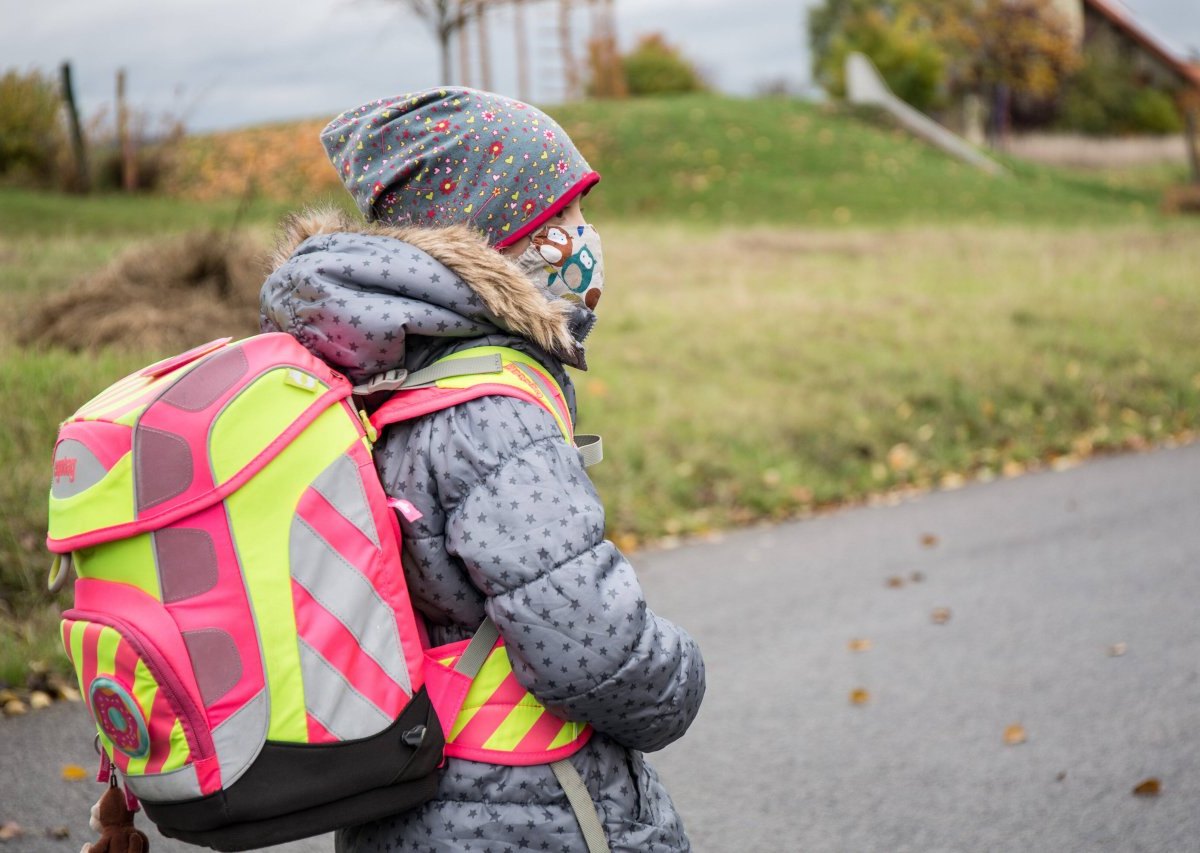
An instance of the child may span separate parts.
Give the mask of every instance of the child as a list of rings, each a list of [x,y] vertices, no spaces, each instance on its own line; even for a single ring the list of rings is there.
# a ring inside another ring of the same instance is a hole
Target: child
[[[599,179],[560,127],[540,110],[495,94],[464,89],[436,89],[365,105],[340,115],[322,131],[326,150],[370,225],[334,213],[312,213],[293,219],[262,294],[262,328],[291,333],[316,355],[358,383],[397,367],[413,373],[452,352],[480,346],[507,346],[534,358],[560,385],[574,418],[575,392],[563,365],[586,370],[583,342],[592,328],[605,281],[599,239],[582,214],[581,198]],[[551,412],[513,397],[489,396],[390,427],[375,446],[376,464],[388,494],[411,502],[417,511],[403,520],[404,562],[410,593],[435,645],[469,638],[487,615],[495,622],[521,686],[561,719],[590,723],[595,733],[569,760],[583,779],[612,851],[690,850],[680,817],[642,752],[662,748],[685,733],[704,693],[704,668],[697,645],[686,632],[648,610],[632,566],[604,536],[604,511],[576,450],[566,443]],[[338,832],[337,849],[349,853],[398,850],[587,850],[580,822],[549,765],[514,766],[448,757],[436,798],[417,811]]]

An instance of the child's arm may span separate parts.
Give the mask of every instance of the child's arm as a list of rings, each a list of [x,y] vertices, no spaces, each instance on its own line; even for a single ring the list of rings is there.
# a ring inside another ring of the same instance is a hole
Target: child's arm
[[[698,710],[705,684],[703,662],[695,641],[682,629],[649,610],[632,566],[604,535],[604,509],[576,450],[566,445],[549,415],[535,406],[508,398],[487,398],[462,405],[438,421],[440,432],[431,449],[430,469],[439,473],[438,490],[445,506],[445,549],[464,563],[472,581],[486,596],[484,605],[506,641],[518,680],[552,710],[570,719],[585,721],[627,746],[647,751],[661,748],[684,734]]]

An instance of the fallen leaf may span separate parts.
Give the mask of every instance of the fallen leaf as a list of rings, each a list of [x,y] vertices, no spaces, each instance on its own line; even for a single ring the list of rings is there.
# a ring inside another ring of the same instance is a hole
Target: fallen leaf
[[[790,493],[793,499],[802,504],[811,504],[814,500],[814,493],[810,488],[802,486],[796,486],[791,489]]]
[[[62,778],[66,781],[82,781],[88,778],[89,774],[87,770],[79,765],[71,764],[63,765],[62,772]]]
[[[942,475],[939,481],[940,488],[947,490],[955,490],[963,487],[966,483],[966,479],[962,474],[955,472],[949,472]]]
[[[1127,650],[1127,645],[1123,641],[1109,646],[1108,651],[1108,655],[1111,657],[1116,657],[1123,656]]]
[[[29,705],[32,709],[39,710],[47,708],[51,706],[52,702],[50,695],[45,692],[39,690],[31,693]]]
[[[24,835],[24,830],[19,824],[14,821],[8,821],[0,826],[0,842],[6,842],[20,837]]]
[[[45,834],[48,838],[57,839],[67,839],[70,835],[70,830],[66,825],[62,826],[50,827],[45,830]]]
[[[911,470],[914,466],[916,462],[916,455],[908,444],[904,443],[898,443],[891,448],[887,455],[887,464],[893,471],[900,472],[905,472]]]
[[[935,624],[946,624],[951,619],[951,609],[944,607],[937,607],[931,613],[931,621]]]
[[[919,571],[915,571],[911,573],[910,578],[911,582],[916,583],[920,583],[924,581],[925,577],[923,573]]]
[[[920,538],[920,542],[923,547],[930,548],[936,547],[939,543],[939,539],[937,535],[930,533],[925,533]]]
[[[870,694],[866,689],[860,688],[852,690],[849,697],[851,704],[858,706],[867,704],[870,700]]]
[[[622,553],[628,554],[636,550],[639,544],[637,536],[627,533],[618,534],[612,539]]]
[[[1162,785],[1160,779],[1151,777],[1144,780],[1133,788],[1132,792],[1135,796],[1146,797],[1151,797],[1158,796],[1161,792]]]
[[[18,716],[27,713],[28,708],[22,700],[13,698],[4,703],[3,709],[4,713],[9,716]]]
[[[1004,732],[1004,742],[1008,745],[1017,745],[1025,743],[1027,739],[1026,732],[1023,726],[1019,724],[1014,724],[1007,727]]]
[[[889,588],[901,588],[904,584],[904,579],[899,576],[892,576],[886,579],[886,586]]]
[[[871,640],[866,638],[857,638],[850,640],[848,646],[850,651],[855,652],[865,652],[871,650],[873,645]]]
[[[1019,476],[1025,472],[1026,466],[1022,463],[1015,460],[1008,460],[1003,463],[1001,470],[1002,477],[1009,478]]]
[[[1061,771],[1056,775],[1055,779],[1058,783],[1064,781],[1067,775],[1067,771]]]

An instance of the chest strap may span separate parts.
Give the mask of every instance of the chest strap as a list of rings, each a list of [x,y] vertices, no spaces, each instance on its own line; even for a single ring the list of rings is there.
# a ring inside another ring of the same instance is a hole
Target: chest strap
[[[490,395],[511,396],[541,405],[553,416],[565,439],[580,451],[585,466],[589,467],[603,460],[602,438],[598,435],[574,434],[573,424],[565,396],[552,376],[533,358],[508,347],[477,347],[449,355],[414,373],[399,369],[391,370],[355,387],[354,394],[364,396],[380,391],[391,391],[395,394],[370,417],[371,426],[378,431],[387,425],[446,408],[468,400]]]

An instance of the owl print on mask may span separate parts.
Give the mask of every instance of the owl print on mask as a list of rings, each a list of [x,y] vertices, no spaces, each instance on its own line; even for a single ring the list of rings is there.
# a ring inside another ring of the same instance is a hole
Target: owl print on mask
[[[604,279],[603,270],[603,257],[598,233],[592,225],[567,226],[552,224],[544,227],[532,235],[529,247],[518,257],[518,264],[532,280],[555,296],[582,303],[594,311],[602,295]]]

